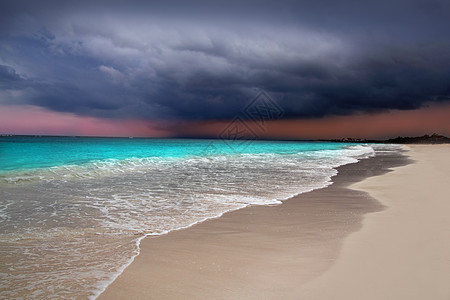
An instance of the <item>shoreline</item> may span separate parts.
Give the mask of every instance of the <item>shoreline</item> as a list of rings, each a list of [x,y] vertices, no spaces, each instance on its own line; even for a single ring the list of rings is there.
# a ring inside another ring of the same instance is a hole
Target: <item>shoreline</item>
[[[287,297],[283,291],[305,283],[317,277],[331,267],[337,258],[343,241],[348,235],[361,229],[364,215],[385,209],[380,203],[363,192],[347,189],[348,185],[362,180],[367,177],[387,173],[389,168],[407,164],[407,158],[402,155],[378,155],[372,158],[364,159],[358,162],[338,167],[338,174],[332,178],[333,185],[295,196],[276,206],[251,206],[226,213],[219,217],[159,236],[148,236],[142,239],[140,253],[133,261],[97,299],[118,299],[124,297],[139,298],[216,297],[224,297],[257,298],[257,294]],[[262,274],[266,272],[273,273],[273,268],[282,269],[272,275]],[[296,277],[296,281],[289,280],[290,277]]]
[[[428,299],[445,300],[450,299],[450,288],[448,281],[450,274],[450,222],[448,215],[450,208],[450,171],[450,161],[448,155],[450,151],[450,145],[408,145],[414,163],[393,169],[389,174],[367,178],[350,186],[351,189],[367,192],[388,208],[364,219],[363,229],[347,237],[338,262],[324,274],[302,287],[299,291],[303,299],[374,299],[403,299],[414,300]]]

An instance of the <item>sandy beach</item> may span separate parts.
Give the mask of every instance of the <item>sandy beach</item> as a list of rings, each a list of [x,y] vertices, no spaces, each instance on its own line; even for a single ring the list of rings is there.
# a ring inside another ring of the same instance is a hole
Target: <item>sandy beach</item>
[[[450,175],[449,145],[410,146],[404,155],[381,155],[339,168],[331,186],[297,196],[277,206],[254,206],[228,213],[219,218],[207,221],[186,229],[172,232],[163,236],[145,238],[141,244],[141,253],[135,260],[106,290],[98,299],[347,299],[450,299],[448,280],[450,275],[450,222],[449,213]]]
[[[364,220],[362,230],[350,236],[345,242],[337,263],[322,276],[304,286],[299,293],[303,299],[450,299],[450,219],[448,214],[450,210],[450,145],[412,145],[409,154],[415,163],[400,168],[396,168],[394,172],[380,176],[368,178],[361,182],[351,185],[350,188],[368,192],[388,208],[384,211],[369,215]]]

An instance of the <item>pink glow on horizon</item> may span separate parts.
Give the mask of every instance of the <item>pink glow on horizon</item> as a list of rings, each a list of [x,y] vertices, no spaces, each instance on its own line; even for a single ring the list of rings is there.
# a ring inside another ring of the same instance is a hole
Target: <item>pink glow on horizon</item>
[[[51,135],[96,136],[170,137],[177,136],[201,137],[206,136],[217,136],[228,125],[230,121],[184,121],[163,123],[140,120],[116,120],[75,115],[68,113],[55,112],[32,106],[10,106],[0,105],[0,134]],[[351,137],[360,138],[388,138],[400,135],[413,136],[435,133],[450,135],[450,104],[444,104],[408,111],[392,111],[376,114],[359,114],[355,115],[301,120],[279,120],[266,122],[264,132],[260,132],[257,127],[253,128],[260,138],[306,139]],[[252,122],[248,122],[248,126],[253,126]]]
[[[395,110],[374,114],[358,114],[346,116],[339,116],[310,119],[291,119],[268,121],[264,123],[264,130],[262,130],[251,121],[246,121],[246,126],[252,130],[259,138],[278,139],[331,139],[347,137],[358,138],[381,139],[399,136],[420,136],[426,134],[436,133],[450,136],[450,104],[445,104],[426,107],[415,110],[407,110],[403,111]],[[230,121],[204,121],[202,122],[187,122],[178,126],[172,130],[180,135],[193,136],[216,136],[230,125]],[[246,128],[240,128],[245,132]]]
[[[0,105],[0,133],[5,134],[44,135],[62,135],[85,136],[120,136],[147,137],[166,137],[171,135],[169,132],[161,128],[158,123],[139,120],[116,120],[84,116],[79,116],[74,114],[50,111],[34,106],[12,106]]]

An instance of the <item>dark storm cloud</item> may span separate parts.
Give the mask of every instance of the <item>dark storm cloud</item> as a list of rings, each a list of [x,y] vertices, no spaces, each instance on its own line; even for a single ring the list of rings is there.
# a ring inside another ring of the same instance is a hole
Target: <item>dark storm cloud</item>
[[[3,65],[0,65],[0,82],[10,82],[19,81],[21,78],[12,67]]]
[[[170,1],[163,4],[150,1],[130,1],[125,5],[118,1],[11,1],[0,5],[0,103],[37,105],[51,110],[113,118],[130,117],[154,119],[226,119],[235,117],[260,88],[270,93],[290,118],[348,114],[356,112],[374,112],[390,109],[415,109],[433,102],[449,101],[450,93],[450,22],[447,17],[450,12],[450,4],[445,1],[236,1],[227,2],[197,1]]]

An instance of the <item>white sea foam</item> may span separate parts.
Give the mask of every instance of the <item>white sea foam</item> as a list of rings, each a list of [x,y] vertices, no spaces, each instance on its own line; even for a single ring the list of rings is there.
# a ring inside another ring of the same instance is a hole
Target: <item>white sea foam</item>
[[[164,158],[165,159],[152,157],[146,158],[110,159],[77,165],[65,165],[46,168],[17,171],[4,172],[0,173],[0,182],[9,183],[19,183],[31,181],[64,181],[76,179],[95,179],[102,176],[120,175],[129,173],[140,174],[145,174],[149,168],[161,171],[173,167],[173,164],[192,165],[199,163],[210,163],[227,161],[231,157],[235,159],[236,155],[220,155],[222,156],[202,157],[195,157],[188,159]],[[363,158],[373,156],[374,152],[372,147],[365,145],[354,145],[341,150],[324,150],[314,151],[310,154],[305,154],[306,157],[326,158],[325,166],[335,167],[350,162],[356,162],[358,158]],[[240,157],[259,158],[263,159],[273,157],[282,158],[283,156],[275,154],[241,154]],[[335,157],[337,164],[331,157]],[[284,163],[289,164],[289,162]]]

